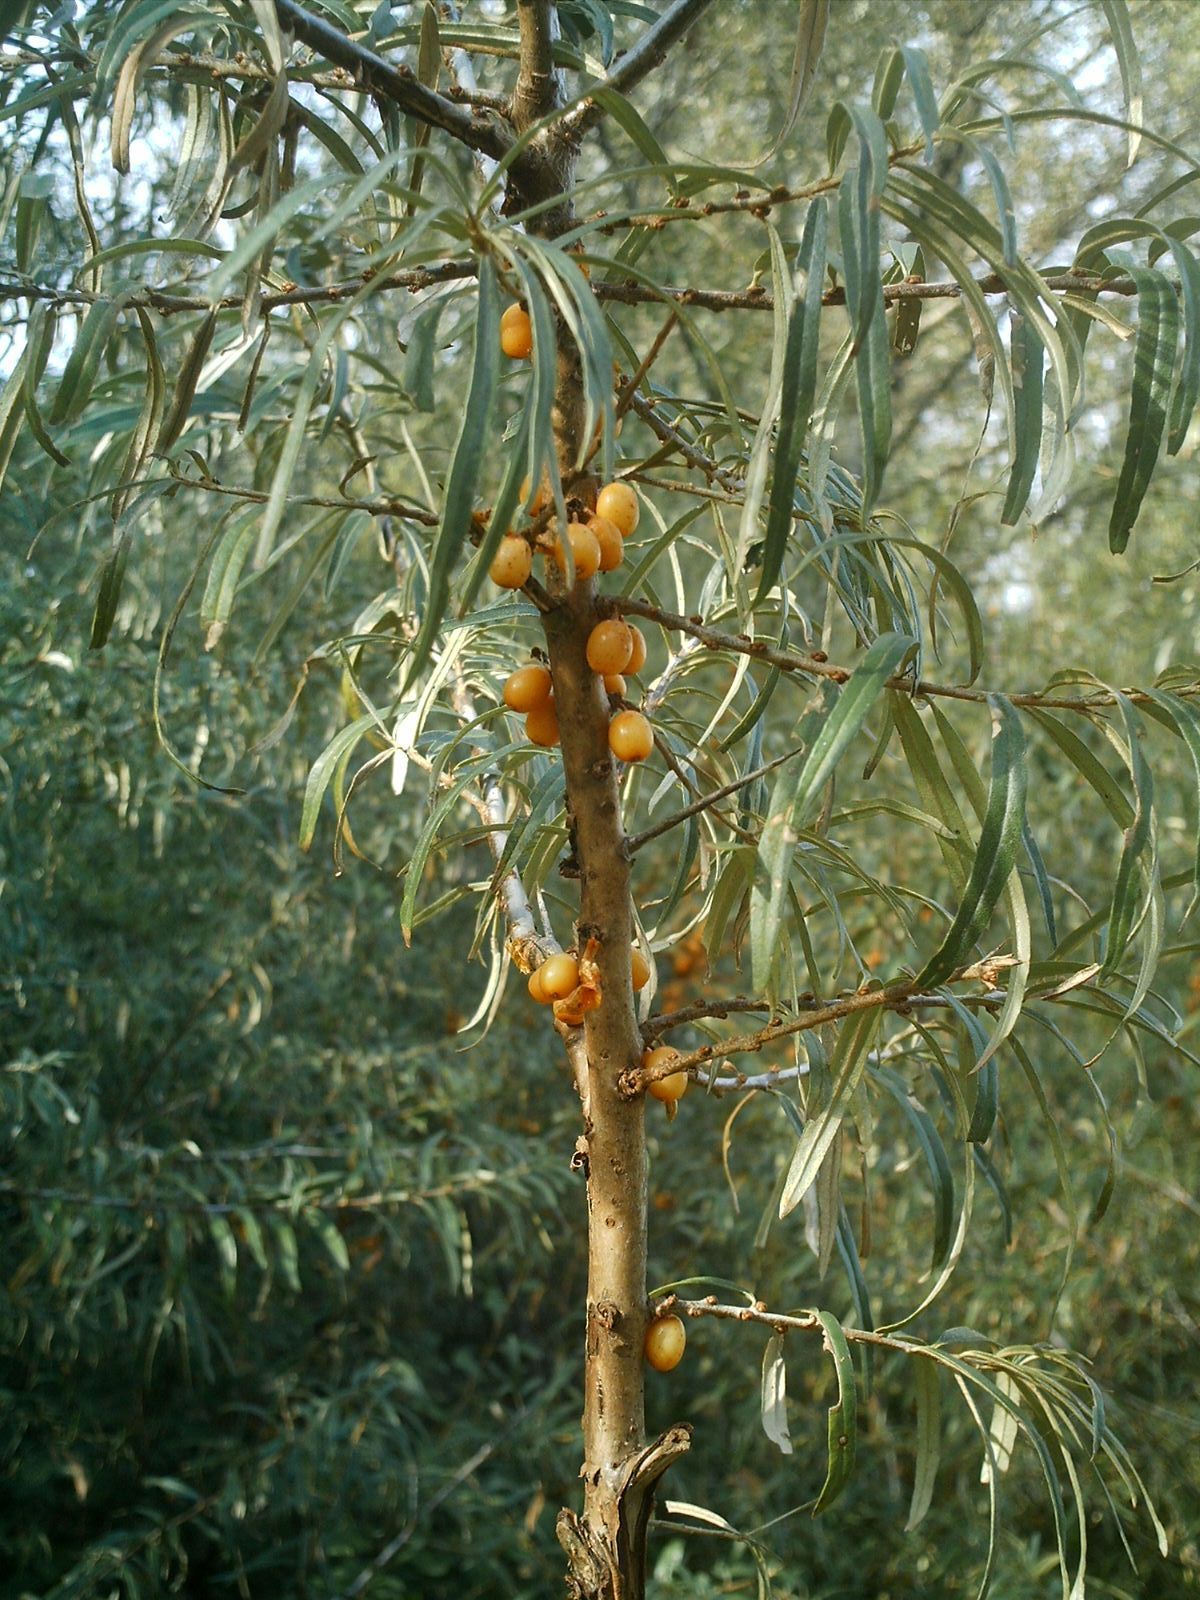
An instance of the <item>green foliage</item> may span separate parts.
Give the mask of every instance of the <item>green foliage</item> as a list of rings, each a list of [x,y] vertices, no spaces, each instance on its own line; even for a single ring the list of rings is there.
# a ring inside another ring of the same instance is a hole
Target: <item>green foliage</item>
[[[653,111],[602,87],[603,139],[581,168],[570,225],[547,238],[520,179],[537,127],[488,167],[286,41],[270,5],[141,3],[2,15],[8,322],[0,421],[6,563],[5,957],[12,1024],[3,1066],[6,1233],[7,1544],[28,1593],[344,1591],[389,1546],[372,1592],[543,1593],[557,1565],[543,1508],[569,1498],[579,1263],[570,1242],[572,1110],[549,1040],[531,1047],[494,890],[510,869],[565,944],[573,917],[561,768],[508,722],[502,679],[543,637],[535,603],[485,589],[488,561],[530,484],[547,482],[560,520],[587,472],[637,483],[645,514],[610,591],[652,623],[646,689],[665,754],[624,779],[644,946],[665,957],[703,942],[717,998],[751,987],[775,1026],[751,1041],[772,1077],[746,1084],[730,1017],[698,1017],[671,1042],[713,1058],[655,1162],[662,1277],[710,1269],[776,1309],[813,1307],[834,1368],[808,1332],[743,1361],[728,1326],[700,1321],[676,1401],[701,1430],[662,1519],[709,1527],[712,1561],[670,1535],[654,1560],[660,1596],[753,1581],[781,1596],[901,1584],[912,1562],[949,1594],[971,1563],[1005,1595],[1081,1592],[1087,1562],[1120,1594],[1113,1542],[1160,1547],[1141,1472],[1183,1549],[1154,1582],[1195,1583],[1194,1508],[1172,1474],[1171,1362],[1197,1308],[1167,1249],[1191,1262],[1195,1243],[1146,1193],[1189,1198],[1195,1164],[1164,1180],[1189,1104],[1188,900],[1200,887],[1190,566],[1134,617],[1091,523],[1130,561],[1195,558],[1172,513],[1200,383],[1200,268],[1179,203],[1195,173],[1190,105],[1163,89],[1163,132],[1142,125],[1142,70],[1124,5],[1064,18],[1010,5],[975,38],[941,5],[922,50],[866,14],[824,45],[824,7],[801,5],[798,35],[732,7],[725,74],[757,93],[762,127],[749,136],[741,94],[697,112],[710,63],[672,56]],[[328,20],[437,82],[437,45],[471,52],[484,94],[511,88],[515,16],[477,18],[331,3]],[[559,57],[579,94],[657,14],[655,7],[564,3]],[[1058,1342],[1069,1338],[1125,1391],[1149,1460],[1127,1455],[1090,1375]],[[504,298],[522,299],[535,327],[529,367],[502,362],[495,333]],[[1115,52],[1102,110],[1070,83],[1071,52],[1099,50],[1106,25]],[[580,426],[573,460],[555,449],[554,406],[564,361],[578,369]],[[1120,1234],[1102,1234],[1125,1143],[1149,1156]],[[1163,1239],[1109,1318],[1114,1262],[1147,1225]],[[1024,635],[1011,593],[1047,572],[1045,634]],[[1136,1517],[1093,1530],[1082,1465]],[[1071,154],[1106,163],[1098,188],[1059,195]],[[987,1542],[961,1547],[982,1455]],[[493,782],[512,825],[496,853],[479,802]],[[1187,41],[1146,13],[1156,69]],[[718,1158],[754,1200],[748,1229],[721,1185]],[[911,1528],[905,1548],[880,1536],[878,1499]],[[716,1154],[717,1095],[742,1092]],[[691,154],[769,147],[756,167]],[[799,1505],[831,1513],[817,1524],[766,1526]],[[886,1463],[886,1494],[863,1480],[869,1450]],[[643,1009],[688,1003],[673,979]],[[659,825],[719,789],[726,802]],[[996,1258],[1016,1233],[1030,1267]]]

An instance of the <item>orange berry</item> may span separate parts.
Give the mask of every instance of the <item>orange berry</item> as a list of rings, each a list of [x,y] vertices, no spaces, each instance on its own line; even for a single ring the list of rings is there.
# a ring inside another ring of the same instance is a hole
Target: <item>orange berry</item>
[[[567,953],[561,953],[549,957],[538,970],[542,989],[550,1001],[564,999],[576,989],[579,979],[577,958]]]
[[[525,724],[525,733],[530,742],[545,748],[556,746],[560,740],[560,734],[555,704],[552,696],[535,707],[527,714]]]
[[[595,575],[600,566],[600,547],[595,535],[584,523],[572,522],[568,524],[567,535],[573,553],[576,581],[585,581]],[[565,559],[561,542],[556,539],[550,553],[557,566],[565,573]]]
[[[626,691],[625,677],[618,673],[605,674],[603,680],[605,690],[608,694],[623,697]]]
[[[596,506],[597,514],[613,523],[624,537],[631,535],[637,527],[640,514],[640,506],[636,491],[630,483],[619,481],[607,485],[600,491]]]
[[[526,506],[530,513],[535,516],[552,504],[553,494],[548,471],[543,470],[540,485],[536,495],[530,501],[531,485],[531,477],[527,474],[523,479],[520,490],[520,498],[522,505]]]
[[[523,537],[507,535],[502,538],[490,565],[489,574],[493,582],[500,588],[515,589],[522,587],[529,579],[532,569],[532,553],[529,545]]]
[[[599,544],[601,553],[600,571],[607,572],[615,569],[622,564],[624,551],[623,542],[620,532],[614,523],[605,518],[593,516],[589,524]]]
[[[633,651],[629,662],[623,670],[631,676],[635,676],[640,672],[646,661],[647,649],[644,636],[636,626],[629,625],[633,640]]]
[[[686,1333],[683,1321],[674,1314],[655,1318],[647,1325],[644,1341],[644,1354],[649,1365],[656,1371],[668,1372],[678,1365],[683,1356],[686,1344]]]
[[[628,665],[633,653],[633,640],[631,628],[619,619],[611,619],[596,624],[590,632],[586,649],[588,665],[595,672],[602,675],[623,673]]]
[[[647,1091],[650,1096],[672,1107],[687,1091],[689,1080],[687,1071],[678,1071],[656,1079],[647,1084]],[[661,1047],[644,1053],[642,1064],[644,1068],[658,1067],[679,1059],[678,1052],[669,1047]]]
[[[645,760],[653,748],[653,736],[650,723],[642,713],[631,710],[618,712],[609,725],[609,745],[614,756],[620,761],[633,762]]]
[[[639,992],[649,982],[651,975],[651,967],[639,947],[633,946],[631,954],[632,986],[635,992]]]
[[[547,1005],[551,1003],[542,986],[541,977],[541,968],[539,966],[528,978],[528,991],[532,999],[538,1004]]]
[[[500,323],[500,341],[503,354],[514,359],[524,359],[530,356],[533,346],[533,332],[531,319],[523,307],[514,303],[502,315]]]
[[[528,713],[547,703],[552,693],[552,678],[547,668],[535,663],[514,671],[504,683],[503,696],[505,705],[514,712]]]

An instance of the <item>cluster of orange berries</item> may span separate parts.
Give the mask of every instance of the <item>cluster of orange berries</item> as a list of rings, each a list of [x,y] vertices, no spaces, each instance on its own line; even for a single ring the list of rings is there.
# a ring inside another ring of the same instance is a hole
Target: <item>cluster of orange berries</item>
[[[570,522],[567,531],[577,579],[584,580],[620,564],[624,539],[637,528],[640,509],[635,490],[619,481],[602,487],[591,523]],[[641,631],[618,618],[598,622],[589,635],[586,652],[589,667],[600,676],[609,695],[624,696],[627,676],[637,676],[646,661],[646,643]],[[525,732],[531,742],[546,748],[559,744],[559,729],[551,674],[546,667],[535,663],[511,673],[504,686],[505,705],[526,717]],[[617,712],[609,725],[609,747],[619,761],[634,762],[646,759],[654,746],[650,723],[640,711],[625,709]],[[509,534],[502,539],[489,573],[500,588],[517,588],[529,579],[533,554],[526,538]],[[564,571],[566,566],[561,544],[556,538],[547,555]]]
[[[582,958],[571,952],[558,953],[547,958],[528,978],[528,993],[537,1004],[553,1006],[556,1019],[570,1026],[581,1026],[587,1013],[597,1008],[601,1002],[601,991],[592,953],[590,948]],[[634,946],[631,951],[632,986],[635,992],[640,991],[650,981],[651,969],[640,949]]]
[[[623,562],[624,540],[636,530],[641,512],[636,492],[630,484],[619,481],[604,486],[599,493],[595,511],[588,522],[572,521],[568,523],[566,536],[570,549],[576,581],[586,581],[601,572],[613,571]],[[532,574],[533,549],[525,535],[508,533],[502,538],[489,568],[489,574],[498,587],[509,589],[521,588]],[[546,543],[546,555],[565,575],[567,562],[562,540],[551,534]],[[541,511],[547,502],[544,488],[534,501],[534,511]],[[528,495],[528,482],[523,492]]]
[[[548,749],[561,742],[550,669],[540,663],[533,663],[515,670],[504,683],[503,698],[508,709],[525,716],[525,733],[530,742]],[[601,676],[608,694],[622,696],[626,690],[625,674],[637,675],[646,660],[646,643],[640,631],[617,619],[596,624],[588,639],[587,656],[590,667]],[[609,747],[618,760],[630,762],[645,760],[653,747],[653,736],[648,719],[641,712],[626,710],[616,713],[609,726]]]

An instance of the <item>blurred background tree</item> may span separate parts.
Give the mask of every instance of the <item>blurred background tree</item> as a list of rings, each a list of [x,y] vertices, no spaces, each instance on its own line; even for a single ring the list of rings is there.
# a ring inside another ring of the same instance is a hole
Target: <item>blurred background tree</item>
[[[272,338],[186,310],[165,319],[161,410],[181,425],[136,506],[136,547],[107,560],[112,490],[144,400],[136,318],[97,356],[85,405],[53,414],[72,338],[32,326],[31,361],[47,361],[49,421],[10,379],[30,321],[25,276],[83,285],[98,242],[119,248],[120,283],[187,295],[250,228],[232,205],[182,266],[161,241],[199,223],[217,148],[226,161],[265,110],[252,85],[213,113],[207,84],[149,66],[195,41],[158,39],[142,8],[26,8],[4,54],[9,288],[0,653],[5,1231],[0,1546],[13,1595],[233,1593],[544,1595],[560,1580],[553,1512],[575,1495],[581,1261],[570,1159],[578,1117],[554,1037],[530,1026],[523,993],[491,1007],[487,959],[468,969],[485,847],[435,850],[407,951],[400,935],[402,877],[429,815],[429,791],[363,781],[341,826],[306,855],[295,842],[309,766],[378,684],[352,643],[380,623],[361,606],[420,545],[409,524],[336,505],[388,495],[435,506],[461,412],[475,291],[361,301],[344,348],[310,369],[320,326],[297,312]],[[990,1151],[990,1190],[936,1314],[988,1337],[1060,1340],[1089,1358],[1171,1535],[1164,1559],[1146,1521],[1086,1525],[1094,1593],[1187,1595],[1198,1583],[1194,1066],[1164,1036],[1108,1054],[1093,1073],[1122,1152],[1115,1195],[1094,1223],[1110,1138],[1100,1102],[1046,1037],[1052,1115],[1007,1099]],[[1103,301],[1110,339],[1090,341],[1080,467],[1037,526],[998,524],[1009,460],[1000,402],[982,436],[975,341],[958,303],[926,303],[914,352],[892,362],[893,446],[882,503],[957,562],[985,614],[992,677],[1033,688],[1067,665],[1138,685],[1193,659],[1195,483],[1191,442],[1162,463],[1122,562],[1104,550],[1128,404],[1132,303]],[[650,1389],[652,1422],[688,1416],[698,1433],[667,1497],[712,1508],[757,1544],[664,1527],[653,1542],[653,1595],[975,1593],[988,1541],[976,1429],[946,1401],[936,1491],[924,1521],[904,1534],[917,1455],[909,1378],[880,1362],[859,1407],[862,1465],[829,1518],[798,1517],[821,1483],[830,1373],[814,1352],[789,1364],[794,1456],[763,1439],[757,1345],[717,1323],[695,1323],[685,1365]],[[939,89],[981,61],[1011,60],[986,91],[1013,117],[1070,97],[1116,121],[1127,92],[1102,9],[1053,3],[885,5],[835,1],[815,106],[756,175],[768,186],[824,171],[827,106],[868,102],[893,35],[922,46]],[[732,1126],[727,1184],[716,1113],[653,1123],[652,1282],[703,1272],[753,1286],[771,1306],[829,1303],[857,1319],[862,1287],[818,1279],[798,1211],[769,1230],[784,1120],[760,1097]],[[741,4],[674,50],[639,102],[650,131],[680,151],[737,166],[770,149],[790,99],[791,20]],[[1005,164],[1026,257],[1067,267],[1086,228],[1114,212],[1129,216],[1182,170],[1171,150],[1146,146],[1129,170],[1126,128],[1081,120],[1014,122]],[[872,1304],[904,1309],[928,1263],[933,1222],[917,1133],[898,1101],[863,1128],[846,1196]],[[1112,824],[1093,790],[1034,747],[1029,822],[1078,896],[1103,906],[1113,866]],[[407,136],[370,99],[328,86],[319,102],[297,94],[270,202]],[[666,395],[709,390],[713,370],[758,406],[771,362],[770,315],[695,312],[696,336],[664,345],[654,381]],[[669,839],[638,862],[643,896],[667,908],[656,930],[662,1009],[739,980],[696,943],[702,904]],[[735,290],[772,279],[766,238],[712,221],[658,229],[636,266],[660,282]],[[1041,1597],[1058,1585],[1053,1519],[1031,1452],[1019,1447],[1006,1479],[992,1593]],[[1187,150],[1198,145],[1187,6],[1130,6],[1154,130]],[[234,505],[219,548],[247,562],[236,595],[204,574],[162,676],[163,755],[150,702],[160,650],[219,505],[213,484],[250,485],[259,501]],[[301,211],[275,250],[276,293],[326,282],[367,234],[350,215],[331,240]],[[1153,744],[1160,845],[1170,867],[1187,866],[1195,834],[1194,777],[1187,752],[1164,736]],[[105,176],[111,122],[86,115],[94,79],[149,37],[146,86],[131,102],[129,177]],[[1196,1001],[1185,892],[1176,891],[1157,989],[1186,1050]],[[307,373],[316,449],[301,460],[275,551],[254,544]],[[885,815],[857,845],[862,868],[918,882],[935,853]],[[419,70],[421,7],[328,6]],[[940,139],[935,171],[985,210],[994,196],[978,152]],[[575,44],[603,53],[605,17],[632,33],[647,7],[561,7]],[[435,146],[421,180],[433,194],[474,179],[470,159]],[[866,907],[850,931],[869,969],[892,961],[881,921]],[[747,448],[716,411],[689,436],[730,464]],[[619,327],[638,353],[662,326],[661,307],[626,307]],[[620,132],[606,122],[585,180],[629,161]],[[474,53],[477,95],[506,90],[511,63]],[[863,470],[851,409],[836,423],[837,461]],[[462,30],[512,27],[503,6],[464,7]],[[441,8],[443,73],[464,72],[450,8]],[[679,545],[687,587],[704,581],[704,552]],[[645,181],[626,178],[609,207],[644,204]],[[376,430],[366,450],[355,428],[368,404]],[[1060,1183],[1059,1154],[1074,1177],[1075,1215]],[[341,99],[342,123],[313,112]]]

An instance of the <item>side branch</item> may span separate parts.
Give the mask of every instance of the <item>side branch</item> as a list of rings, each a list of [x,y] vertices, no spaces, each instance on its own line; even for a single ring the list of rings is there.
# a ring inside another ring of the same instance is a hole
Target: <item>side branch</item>
[[[679,631],[694,637],[706,648],[751,656],[783,670],[844,684],[854,669],[817,657],[783,649],[745,635],[730,635],[708,626],[698,618],[682,616],[632,596],[613,596],[609,603],[613,611],[652,620],[668,631]],[[945,685],[901,675],[888,680],[886,686],[917,698],[946,698],[973,703],[986,703],[992,694],[1002,693],[1014,706],[1035,709],[1055,709],[1091,714],[1116,704],[1114,695],[1104,691],[1077,697],[1047,694],[1036,691],[1015,691]],[[1147,703],[1150,697],[1141,690],[1130,688],[1119,691],[1133,703]],[[1186,696],[1200,694],[1200,683],[1177,688],[1174,692]]]
[[[498,159],[506,153],[513,141],[511,130],[499,115],[487,109],[470,109],[424,86],[407,67],[393,65],[292,0],[274,0],[281,25],[329,61],[352,72],[363,86],[398,106],[404,112],[455,137],[471,148]]]
[[[687,1300],[671,1295],[656,1303],[656,1315],[670,1311],[689,1318],[712,1317],[717,1319],[762,1324],[780,1332],[788,1330],[822,1333],[822,1326],[814,1311],[789,1314],[770,1311],[762,1300],[746,1306],[736,1306],[719,1303],[714,1295],[702,1300]],[[844,1325],[843,1331],[848,1342],[869,1344],[907,1354],[922,1354],[934,1349],[911,1337],[900,1338]]]
[[[622,1089],[632,1096],[652,1083],[676,1072],[702,1067],[717,1057],[758,1052],[772,1042],[840,1020],[864,1010],[882,1009],[905,1014],[918,1007],[947,1005],[943,995],[921,993],[914,982],[908,980],[871,990],[859,991],[800,1012],[793,1017],[770,1023],[755,1032],[710,1043],[651,1068],[638,1068],[623,1074]],[[959,996],[960,1003],[993,1006],[1004,1001],[1004,992],[993,987],[997,970],[1012,964],[1012,958],[994,957],[953,972],[946,984],[969,980],[989,982],[984,994]]]
[[[518,0],[518,21],[520,36],[520,49],[518,75],[512,99],[512,118],[517,131],[521,131],[560,106],[562,98],[561,76],[554,63],[554,45],[557,33],[557,19],[549,0]]]
[[[733,291],[646,285],[619,281],[594,283],[593,291],[598,301],[619,303],[678,305],[721,312],[728,310],[773,311],[775,302],[769,293],[755,289]],[[473,258],[379,276],[374,286],[376,291],[400,290],[419,291],[440,283],[475,277],[479,265]],[[361,290],[363,276],[324,285],[293,286],[261,297],[263,313],[285,306],[335,303]],[[0,282],[0,301],[26,299],[85,305],[111,301],[112,296],[30,282]],[[124,298],[125,307],[153,309],[167,315],[212,309],[212,301],[199,295],[185,296],[150,287]],[[1138,292],[1131,279],[1100,280],[1089,274],[1066,273],[1046,278],[1046,287],[1054,291],[1132,296]],[[925,300],[962,298],[962,288],[957,282],[884,284],[882,292],[885,303],[916,299]],[[975,287],[984,294],[1001,295],[1009,292],[1004,282],[993,274],[975,279]],[[844,290],[837,286],[823,295],[823,305],[838,306],[845,304]],[[230,294],[217,303],[219,309],[240,309],[243,298]]]
[[[723,786],[700,797],[692,803],[647,829],[627,839],[626,847],[630,855],[650,841],[669,831],[690,818],[716,806],[722,801],[761,778],[798,754],[798,750],[789,750]]]

